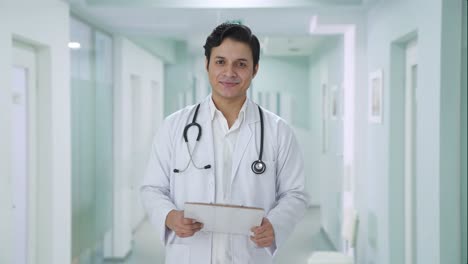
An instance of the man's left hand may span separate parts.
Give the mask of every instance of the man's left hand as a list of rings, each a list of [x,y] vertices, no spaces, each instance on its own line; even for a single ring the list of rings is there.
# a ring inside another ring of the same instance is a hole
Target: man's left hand
[[[251,230],[254,234],[254,236],[250,236],[250,238],[257,246],[262,247],[268,247],[272,245],[275,240],[275,236],[273,227],[271,223],[267,218],[263,218],[261,225],[261,226],[257,227],[253,227]]]

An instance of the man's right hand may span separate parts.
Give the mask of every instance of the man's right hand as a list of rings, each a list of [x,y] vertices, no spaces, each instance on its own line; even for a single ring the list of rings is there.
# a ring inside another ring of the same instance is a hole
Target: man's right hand
[[[195,221],[195,220],[188,218],[184,218],[184,211],[171,210],[167,215],[165,223],[167,227],[175,232],[177,236],[183,238],[192,236],[203,228],[203,224]]]

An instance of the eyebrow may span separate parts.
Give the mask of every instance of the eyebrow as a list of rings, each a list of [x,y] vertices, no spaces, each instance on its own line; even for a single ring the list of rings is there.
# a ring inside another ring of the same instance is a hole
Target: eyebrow
[[[240,59],[235,60],[238,61],[248,62],[249,60],[244,58],[240,58]],[[215,56],[215,59],[227,59],[225,57],[219,56]]]

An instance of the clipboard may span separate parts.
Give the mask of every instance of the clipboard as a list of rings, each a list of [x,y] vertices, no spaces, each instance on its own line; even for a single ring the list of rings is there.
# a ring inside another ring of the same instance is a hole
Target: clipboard
[[[250,235],[251,233],[250,229],[256,226],[260,226],[265,213],[262,208],[240,206],[236,205],[215,204],[185,202],[184,217],[193,219],[203,224],[203,229],[200,231],[234,234]]]

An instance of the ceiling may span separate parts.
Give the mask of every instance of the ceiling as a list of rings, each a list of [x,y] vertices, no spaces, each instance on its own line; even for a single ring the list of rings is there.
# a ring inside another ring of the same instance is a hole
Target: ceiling
[[[267,56],[305,56],[313,54],[315,50],[329,39],[336,39],[336,36],[310,35],[310,24],[313,16],[328,16],[335,17],[336,23],[340,23],[340,16],[345,13],[361,15],[375,0],[223,0],[122,0],[68,0],[73,13],[109,31],[121,34],[133,40],[151,52],[155,52],[159,46],[150,44],[157,39],[180,41],[187,43],[189,51],[199,52],[206,38],[215,26],[228,20],[240,21],[244,24],[248,25],[259,38],[261,42],[263,54]]]

